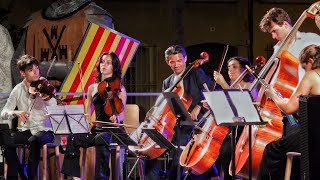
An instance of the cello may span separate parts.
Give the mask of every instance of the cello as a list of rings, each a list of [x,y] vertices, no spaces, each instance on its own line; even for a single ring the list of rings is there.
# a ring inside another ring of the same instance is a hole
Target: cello
[[[145,133],[141,132],[143,128],[153,128],[163,135],[167,140],[171,142],[174,132],[174,127],[176,123],[176,118],[175,116],[163,95],[161,94],[157,99],[154,106],[148,111],[144,121],[139,126],[129,137],[136,142],[140,146],[130,146],[129,149],[137,154],[145,156],[149,158],[149,159],[153,159],[158,157],[167,150],[162,148],[157,148],[157,144]],[[178,81],[175,82],[174,85],[167,89],[165,92],[176,92],[180,98],[186,109],[188,109],[192,102],[192,98],[184,92],[182,87],[181,89],[180,83],[183,79],[192,69],[197,67],[202,64],[209,60],[209,54],[203,51],[200,55],[201,59],[196,60],[188,66]]]
[[[217,126],[214,120],[214,118],[211,114],[209,109],[203,116],[200,120],[198,124],[195,128],[198,132],[193,134],[190,141],[188,143],[185,148],[182,152],[179,160],[181,166],[188,168],[189,172],[198,175],[202,174],[208,170],[217,159],[223,141],[229,130],[226,126]],[[224,49],[218,70],[220,73],[228,50],[229,44]],[[206,122],[201,127],[202,122]],[[216,82],[214,88],[214,90],[216,86]]]
[[[298,83],[298,69],[299,61],[287,51],[289,44],[293,39],[296,33],[304,20],[308,17],[314,18],[320,8],[319,2],[318,2],[311,5],[308,9],[304,11],[280,45],[278,50],[271,56],[265,66],[259,73],[258,77],[263,78],[267,84],[271,84],[274,82],[273,86],[283,97],[288,98],[290,97]],[[251,136],[252,138],[251,144],[252,152],[252,174],[253,178],[256,178],[259,168],[265,146],[272,141],[274,141],[282,137],[283,120],[283,114],[274,102],[266,97],[265,92],[264,94],[265,88],[263,85],[260,89],[257,100],[261,104],[257,107],[262,120],[271,122],[262,127],[254,126]],[[236,169],[236,175],[245,178],[249,178],[249,159],[248,161],[249,144],[248,139],[249,135],[247,129],[249,127],[245,127],[236,145],[236,155],[235,159]],[[250,88],[251,89],[257,86],[259,80],[255,79]],[[291,124],[294,123],[289,121]],[[231,165],[230,170],[231,172]]]

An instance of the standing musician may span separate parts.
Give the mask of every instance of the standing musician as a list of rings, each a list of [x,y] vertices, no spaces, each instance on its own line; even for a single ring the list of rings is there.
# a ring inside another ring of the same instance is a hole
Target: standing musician
[[[226,136],[220,149],[220,153],[217,161],[217,165],[222,168],[221,170],[225,176],[221,177],[225,180],[233,179],[231,178],[233,177],[229,175],[229,166],[231,159],[231,136]],[[231,57],[228,61],[228,73],[230,80],[230,84],[234,84],[233,83],[241,74],[245,69],[245,65],[251,66],[251,65],[250,61],[246,58],[239,56],[235,57]],[[232,88],[239,89],[249,89],[253,80],[253,76],[251,74],[247,73],[243,79],[232,87]],[[230,86],[219,72],[215,71],[214,71],[213,75],[216,82],[218,84],[224,89],[230,89]],[[251,92],[253,99],[256,99],[258,93],[256,88]],[[237,128],[237,134],[241,133],[243,129],[241,126]],[[207,103],[204,103],[204,106],[207,107]],[[236,140],[238,140],[239,136],[238,135]]]
[[[54,137],[50,121],[47,115],[46,106],[57,105],[56,99],[52,98],[46,101],[42,97],[37,94],[30,94],[30,85],[31,83],[39,80],[39,62],[33,57],[28,55],[24,55],[19,58],[17,65],[23,80],[23,81],[16,85],[12,91],[1,113],[1,119],[11,119],[14,117],[18,117],[22,122],[22,129],[13,134],[13,136],[7,135],[5,136],[4,141],[6,146],[5,148],[4,155],[7,160],[9,169],[8,175],[8,179],[13,179],[18,177],[10,177],[12,172],[18,172],[22,179],[34,179],[36,175],[40,158],[40,150],[43,145],[47,143],[53,143]],[[23,167],[20,163],[16,151],[16,144],[25,144],[29,145],[30,154],[28,160],[27,174],[25,174]],[[15,110],[16,106],[18,110]]]
[[[303,68],[306,72],[298,86],[292,95],[289,100],[280,98],[275,94],[273,87],[267,88],[265,92],[267,96],[273,100],[281,110],[288,114],[292,114],[298,111],[299,105],[299,96],[304,95],[320,95],[320,47],[315,45],[309,45],[303,49],[300,55],[300,62]],[[284,177],[286,162],[286,152],[299,152],[299,134],[300,129],[284,136],[278,140],[269,143],[265,148],[258,175],[257,179],[283,179]],[[291,175],[291,179],[300,179],[299,170],[294,170]]]
[[[79,162],[80,152],[79,147],[87,148],[91,146],[95,146],[96,152],[95,175],[95,179],[109,179],[110,173],[109,163],[110,151],[108,145],[107,145],[110,140],[110,136],[107,132],[101,133],[97,133],[94,126],[91,130],[92,134],[81,134],[69,135],[67,139],[67,145],[65,157],[62,168],[62,173],[69,175],[69,176],[80,177],[80,169]],[[96,114],[96,120],[101,121],[113,123],[122,123],[124,118],[124,110],[120,113],[118,115],[114,114],[110,116],[104,111],[106,100],[98,91],[98,86],[103,82],[107,82],[111,84],[117,80],[121,80],[121,66],[120,61],[117,55],[113,52],[104,52],[100,57],[96,65],[97,74],[96,76],[95,83],[89,86],[88,91],[88,101],[86,109],[87,113],[91,114],[92,110],[92,103]],[[125,106],[126,102],[126,90],[124,86],[120,82],[120,88],[117,96],[121,99],[123,107]],[[107,85],[106,89],[108,89],[109,85]]]
[[[191,117],[195,122],[201,116],[201,112],[205,110],[202,106],[201,102],[204,98],[202,91],[205,83],[210,88],[214,86],[214,84],[211,80],[210,77],[206,76],[203,70],[198,68],[193,68],[186,76],[180,84],[185,93],[186,93],[192,97],[192,104],[188,110],[190,113]],[[187,55],[185,50],[182,46],[178,45],[171,45],[165,52],[165,58],[166,62],[173,72],[174,73],[164,80],[162,86],[162,90],[164,91],[173,85],[182,75],[186,68]],[[145,168],[146,179],[159,179],[159,174],[158,163],[153,160],[147,160],[145,163],[146,170]],[[171,165],[169,169],[168,179],[173,180],[177,180],[177,172],[181,150],[174,149],[173,154],[173,159]],[[193,129],[193,126],[181,126],[180,129],[180,142],[182,146],[186,145],[188,141],[188,138],[191,133]],[[214,169],[209,169],[208,173],[198,176],[190,174],[192,179],[210,179],[210,177],[218,176]],[[173,137],[173,142],[177,142],[178,138],[175,133]],[[179,128],[175,126],[175,132]],[[183,168],[179,168],[182,170]]]
[[[269,10],[264,16],[260,22],[260,27],[261,31],[270,33],[273,39],[277,40],[278,41],[276,45],[274,47],[274,52],[276,52],[279,47],[281,43],[292,29],[292,24],[289,16],[287,12],[284,10],[280,8],[274,7]],[[293,55],[297,58],[299,57],[299,54],[303,48],[311,44],[320,44],[320,36],[314,33],[306,32],[300,32],[298,31],[292,41],[293,42],[290,42],[287,50]],[[299,82],[303,76],[304,72],[303,68],[299,64]]]

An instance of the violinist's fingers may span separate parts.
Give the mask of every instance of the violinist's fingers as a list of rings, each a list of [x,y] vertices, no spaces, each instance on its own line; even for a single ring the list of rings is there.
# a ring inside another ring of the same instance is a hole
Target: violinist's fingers
[[[117,123],[117,119],[116,115],[112,115],[109,119],[112,121],[110,122]]]
[[[30,114],[26,112],[22,112],[18,114],[17,113],[18,118],[23,122],[24,122],[24,123],[28,121],[29,115]]]

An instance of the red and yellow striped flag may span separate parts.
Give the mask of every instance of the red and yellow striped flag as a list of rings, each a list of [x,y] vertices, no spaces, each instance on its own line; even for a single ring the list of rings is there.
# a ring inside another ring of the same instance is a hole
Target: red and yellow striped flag
[[[81,85],[80,75],[79,70],[81,67],[82,75],[82,83],[86,92],[89,85],[94,83],[94,69],[96,64],[99,57],[103,52],[107,52],[111,51],[115,52],[118,56],[121,62],[122,72],[122,77],[127,70],[130,63],[140,43],[139,41],[118,32],[112,29],[99,26],[97,24],[91,23],[88,28],[85,36],[80,46],[74,60],[74,65],[65,79],[61,87],[60,92],[83,92]],[[83,104],[83,101],[80,99],[76,101],[72,101],[68,104]],[[66,99],[73,98],[73,96],[67,96]]]

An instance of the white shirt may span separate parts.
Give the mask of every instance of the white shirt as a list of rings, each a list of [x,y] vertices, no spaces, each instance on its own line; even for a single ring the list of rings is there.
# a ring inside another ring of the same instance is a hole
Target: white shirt
[[[46,106],[53,105],[57,105],[56,99],[52,98],[48,101],[44,101],[41,97],[38,96],[34,99],[28,91],[24,81],[22,81],[14,87],[1,113],[1,118],[4,120],[12,119],[14,116],[14,112],[20,112],[24,111],[29,113],[29,121],[25,123],[21,124],[22,128],[21,127],[22,131],[30,130],[33,135],[40,131],[45,131],[52,130],[52,126],[49,117],[44,115],[48,114]],[[17,106],[18,110],[14,111]]]
[[[300,52],[307,46],[312,44],[319,45],[320,45],[320,36],[317,34],[308,32],[308,33],[298,31],[295,38],[292,43],[289,44],[288,49],[289,52],[298,59],[299,59]],[[305,71],[302,67],[300,63],[299,62],[298,72],[299,82],[301,81]],[[274,52],[276,52],[278,50],[280,43],[277,43],[274,47]]]

